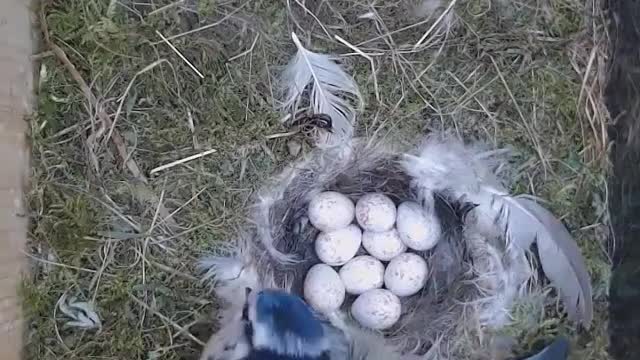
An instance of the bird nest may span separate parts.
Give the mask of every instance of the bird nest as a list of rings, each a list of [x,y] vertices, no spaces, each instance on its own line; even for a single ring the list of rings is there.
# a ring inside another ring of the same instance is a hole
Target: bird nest
[[[537,272],[527,250],[514,245],[506,225],[508,218],[504,208],[475,188],[479,184],[490,184],[497,189],[502,188],[495,173],[504,163],[495,157],[501,152],[487,151],[482,146],[465,144],[451,137],[437,135],[429,137],[416,154],[405,154],[373,142],[355,141],[347,148],[317,150],[304,159],[286,169],[259,193],[253,206],[248,227],[226,256],[211,258],[202,262],[208,271],[206,276],[217,280],[216,292],[233,303],[241,293],[238,289],[253,285],[265,288],[282,288],[302,296],[303,282],[308,270],[320,261],[314,252],[314,241],[319,232],[308,222],[307,209],[310,198],[323,191],[337,191],[351,198],[354,202],[364,194],[375,192],[387,195],[397,204],[409,200],[421,203],[425,211],[435,212],[443,230],[441,239],[433,249],[417,253],[427,261],[430,274],[426,286],[416,295],[402,298],[402,316],[396,325],[380,334],[399,353],[449,358],[465,357],[482,345],[486,345],[487,333],[509,323],[512,305],[525,297],[536,298],[541,288],[535,278]],[[349,306],[355,298],[348,295],[342,310],[343,323],[349,323]]]

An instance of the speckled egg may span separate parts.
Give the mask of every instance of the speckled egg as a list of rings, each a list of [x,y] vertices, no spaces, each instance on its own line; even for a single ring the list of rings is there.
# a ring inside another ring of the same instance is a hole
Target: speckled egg
[[[322,231],[330,231],[344,228],[353,221],[355,213],[355,207],[352,201],[346,196],[340,193],[331,191],[327,191],[314,196],[309,203],[308,208],[308,216],[311,223],[314,227]]]
[[[362,196],[357,202],[355,209],[355,214],[357,222],[365,231],[379,232],[391,230],[396,220],[396,207],[392,200],[386,195],[378,193],[373,193]]]
[[[316,254],[321,261],[332,266],[339,266],[344,264],[355,256],[361,244],[362,234],[360,228],[356,225],[352,224],[342,229],[326,232],[321,232],[317,237],[315,243]]]
[[[385,289],[374,289],[363,293],[354,301],[351,307],[351,314],[362,326],[377,330],[381,330],[389,328],[395,324],[399,320],[401,313],[401,306],[400,299],[390,291]]]
[[[362,237],[362,245],[367,252],[374,257],[382,261],[389,261],[396,256],[405,252],[407,248],[400,238],[398,231],[394,227],[390,230],[382,232],[364,231]]]
[[[427,281],[428,269],[426,261],[421,257],[412,253],[405,253],[399,255],[391,260],[387,266],[384,276],[385,287],[396,295],[401,297],[414,295],[422,289]]]
[[[308,304],[316,310],[322,313],[330,313],[339,309],[345,299],[345,288],[337,272],[332,268],[325,264],[315,264],[308,272],[304,281],[304,297]]]
[[[404,202],[397,208],[397,213],[396,228],[403,243],[409,248],[419,251],[429,250],[435,246],[441,237],[441,227],[438,219],[434,213],[426,213],[420,205],[414,202]]]
[[[377,259],[371,256],[364,255],[362,256],[357,256],[346,263],[339,271],[339,275],[345,287],[347,293],[352,294],[359,295],[371,289],[381,288],[384,282],[384,273],[385,269],[383,264]]]

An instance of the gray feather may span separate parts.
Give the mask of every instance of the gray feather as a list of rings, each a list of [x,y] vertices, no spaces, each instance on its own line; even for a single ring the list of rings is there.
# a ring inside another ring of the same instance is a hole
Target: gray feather
[[[295,33],[292,33],[292,39],[299,50],[287,67],[283,74],[283,83],[286,93],[286,97],[282,105],[285,111],[295,112],[305,91],[309,90],[310,102],[314,113],[327,115],[331,117],[334,136],[350,138],[353,133],[353,129],[356,113],[353,103],[361,104],[361,97],[356,83],[331,56],[310,51],[303,47]]]
[[[542,266],[545,274],[558,290],[563,300],[570,319],[577,321],[588,327],[592,319],[592,292],[589,275],[579,248],[563,224],[548,211],[536,203],[525,198],[511,196],[492,171],[501,161],[495,157],[499,152],[493,152],[477,147],[466,146],[459,140],[451,136],[443,135],[428,137],[418,156],[406,155],[404,163],[407,172],[417,179],[417,185],[429,191],[448,191],[458,197],[478,205],[472,212],[476,218],[476,229],[486,235],[497,231],[505,233],[509,242],[525,252],[533,242],[537,241]]]
[[[581,323],[588,328],[593,318],[592,291],[590,279],[584,260],[577,245],[564,225],[550,212],[535,202],[524,198],[517,198],[517,202],[536,218],[530,222],[537,231],[536,240],[541,264],[545,274],[559,291],[570,319]]]

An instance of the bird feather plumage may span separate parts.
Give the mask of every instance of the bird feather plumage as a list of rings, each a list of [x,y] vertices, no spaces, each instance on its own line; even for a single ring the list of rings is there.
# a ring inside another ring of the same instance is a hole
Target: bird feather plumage
[[[534,355],[522,360],[566,360],[568,356],[569,350],[569,343],[567,339],[563,338],[556,338],[553,342],[538,353]]]
[[[541,264],[545,274],[560,291],[568,316],[572,320],[581,322],[587,328],[593,317],[592,290],[590,279],[584,260],[576,243],[564,225],[549,211],[534,201],[524,198],[518,199],[520,205],[527,209],[532,218],[538,222],[536,237],[536,242]]]
[[[292,33],[292,39],[297,48],[297,52],[284,71],[282,76],[285,98],[281,108],[290,113],[295,113],[301,101],[303,95],[308,91],[309,99],[313,112],[317,114],[327,114],[332,120],[332,136],[342,139],[351,137],[356,116],[356,112],[362,101],[356,82],[335,60],[332,56],[311,51],[304,47],[295,33]]]
[[[537,203],[524,197],[511,196],[491,169],[501,162],[496,159],[495,152],[488,152],[483,149],[466,146],[459,140],[450,136],[434,136],[427,139],[418,155],[406,155],[404,165],[408,173],[415,179],[415,183],[423,192],[444,191],[478,205],[472,211],[478,222],[478,229],[489,231],[497,227],[505,234],[509,244],[526,251],[535,240],[537,244],[544,274],[558,290],[570,318],[588,328],[593,316],[591,283],[584,260],[577,245],[564,225],[547,210]]]
[[[251,321],[253,330],[252,343],[255,349],[294,357],[302,357],[306,356],[316,358],[322,357],[324,353],[328,354],[331,345],[328,341],[321,321],[313,312],[299,297],[278,290],[264,290],[254,294],[249,301],[249,320]]]

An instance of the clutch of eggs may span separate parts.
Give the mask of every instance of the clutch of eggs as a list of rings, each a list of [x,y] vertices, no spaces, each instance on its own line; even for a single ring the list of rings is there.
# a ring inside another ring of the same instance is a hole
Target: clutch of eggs
[[[351,306],[351,314],[362,326],[379,330],[390,328],[398,321],[402,312],[400,298],[417,294],[425,285],[428,279],[428,266],[423,257],[407,251],[424,251],[432,249],[437,243],[442,233],[441,226],[435,214],[427,212],[418,203],[407,201],[396,206],[392,199],[381,193],[365,194],[354,202],[344,194],[332,191],[326,191],[315,195],[308,204],[308,216],[312,225],[320,231],[314,243],[316,254],[322,263],[314,265],[307,273],[304,283],[304,296],[309,305],[321,313],[328,314],[339,310],[348,294],[357,296]]]

